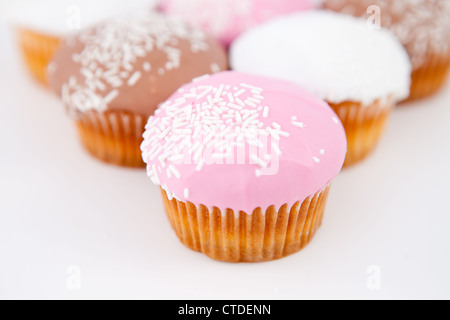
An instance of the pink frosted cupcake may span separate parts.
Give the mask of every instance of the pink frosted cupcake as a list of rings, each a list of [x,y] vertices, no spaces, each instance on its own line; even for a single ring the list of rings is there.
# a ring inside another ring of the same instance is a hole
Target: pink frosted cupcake
[[[161,188],[166,211],[173,228],[183,244],[194,250],[202,252],[214,259],[233,262],[254,262],[278,259],[300,250],[311,240],[321,223],[330,184],[339,172],[344,162],[346,150],[346,138],[342,125],[333,111],[325,102],[294,84],[273,79],[233,72],[223,72],[212,76],[203,77],[182,87],[164,103],[148,121],[141,148],[150,179]]]
[[[204,30],[208,32],[228,46],[237,36],[248,28],[277,16],[302,10],[314,8],[317,1],[311,0],[216,0],[164,0],[161,5],[161,10],[169,14],[179,16],[191,23],[200,27]]]

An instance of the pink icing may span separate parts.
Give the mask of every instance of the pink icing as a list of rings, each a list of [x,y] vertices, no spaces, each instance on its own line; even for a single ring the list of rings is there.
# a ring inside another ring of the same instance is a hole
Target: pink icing
[[[333,111],[325,102],[295,84],[279,80],[229,71],[198,79],[182,87],[165,102],[149,120],[144,135],[144,141],[141,147],[149,176],[155,184],[162,186],[171,197],[198,205],[204,205],[209,208],[216,207],[222,210],[229,208],[236,212],[243,211],[250,214],[259,206],[264,209],[272,205],[278,208],[285,204],[291,205],[303,200],[321,190],[338,174],[343,164],[346,152],[346,137],[342,125]],[[258,147],[257,141],[263,142]]]
[[[200,27],[205,31],[210,33],[228,46],[234,39],[247,29],[277,16],[303,10],[311,9],[315,7],[312,0],[227,0],[164,0],[160,6],[161,10],[171,15],[180,16],[189,22]]]

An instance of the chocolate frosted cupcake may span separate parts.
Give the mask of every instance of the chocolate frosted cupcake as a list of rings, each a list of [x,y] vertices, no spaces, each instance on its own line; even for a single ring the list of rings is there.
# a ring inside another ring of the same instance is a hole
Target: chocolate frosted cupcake
[[[151,14],[110,20],[67,39],[49,66],[49,77],[52,88],[61,96],[70,116],[74,119],[83,143],[89,152],[101,160],[116,164],[130,166],[143,166],[139,148],[146,120],[152,114],[159,104],[169,97],[179,86],[201,75],[227,69],[227,59],[224,49],[201,31],[194,29],[175,19],[170,19],[158,14]]]
[[[407,53],[393,34],[386,30],[369,30],[365,20],[329,11],[310,11],[285,16],[249,30],[234,42],[231,49],[231,65],[234,70],[256,74],[276,77],[297,83],[327,101],[339,116],[347,133],[348,151],[345,166],[351,165],[363,159],[374,149],[379,140],[387,119],[396,103],[409,95],[411,68]]]
[[[298,251],[308,244],[321,224],[330,183],[338,174],[345,158],[346,142],[344,130],[336,115],[325,102],[300,87],[289,82],[228,71],[199,79],[182,87],[164,103],[148,121],[142,146],[143,158],[147,164],[148,174],[152,181],[161,188],[165,207],[169,220],[182,243],[194,250],[202,252],[214,259],[233,262],[254,262],[278,259]]]
[[[408,51],[413,67],[411,90],[409,100],[423,98],[435,93],[445,84],[450,68],[450,1],[446,0],[332,0],[326,0],[324,6],[328,9],[361,17],[369,17],[375,13],[374,6],[379,7],[381,25],[391,30],[400,40]]]

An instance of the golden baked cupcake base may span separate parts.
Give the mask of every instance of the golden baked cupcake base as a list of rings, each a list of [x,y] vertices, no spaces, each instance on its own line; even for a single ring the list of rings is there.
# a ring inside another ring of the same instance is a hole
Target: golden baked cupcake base
[[[193,250],[201,252],[214,259],[229,262],[259,262],[279,259],[299,251],[311,241],[321,224],[329,190],[328,187],[302,202],[298,202],[289,209],[286,204],[277,210],[272,206],[266,209],[265,213],[259,208],[254,210],[251,215],[241,211],[238,216],[229,208],[225,213],[216,208],[211,211],[204,206],[197,207],[189,202],[185,203],[175,199],[169,200],[166,191],[161,190],[166,212],[170,222],[178,237],[183,244]]]
[[[18,29],[17,34],[20,47],[26,64],[31,72],[38,81],[47,86],[47,67],[53,55],[56,51],[60,43],[60,39],[56,37],[46,35],[25,29]]]
[[[432,95],[436,93],[445,85],[448,75],[450,72],[450,57],[444,58],[432,57],[428,57],[426,63],[418,69],[413,71],[412,76],[411,92],[409,98],[405,101],[411,101],[420,99],[425,98]]]
[[[380,139],[390,114],[394,106],[393,102],[385,102],[377,101],[369,106],[364,106],[360,103],[352,102],[347,101],[339,104],[328,103],[339,117],[342,122],[346,132],[348,148],[347,155],[345,160],[344,167],[348,167],[361,161],[369,155],[374,150]]]
[[[145,167],[141,154],[140,145],[143,139],[142,134],[145,129],[146,117],[128,112],[108,111],[101,113],[95,111],[91,111],[80,115],[76,123],[77,128],[83,144],[90,154],[99,159],[105,162],[122,166],[137,167]]]

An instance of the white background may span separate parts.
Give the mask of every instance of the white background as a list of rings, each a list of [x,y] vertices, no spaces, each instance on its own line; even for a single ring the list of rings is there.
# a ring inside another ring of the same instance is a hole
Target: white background
[[[374,155],[362,164],[344,171],[333,184],[323,224],[312,243],[300,253],[278,261],[258,264],[228,264],[214,261],[181,245],[167,221],[157,189],[150,181],[143,170],[131,170],[102,164],[85,153],[78,141],[74,128],[57,99],[30,78],[22,65],[5,24],[0,22],[0,298],[63,298],[234,299],[304,299],[327,298],[387,299],[396,298],[450,298],[450,188],[450,84],[443,92],[432,99],[398,108],[394,113],[384,139]],[[81,269],[81,290],[70,290],[68,268],[74,265]],[[366,284],[371,275],[366,272],[373,265],[380,269],[381,290],[370,290]]]

